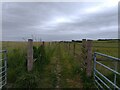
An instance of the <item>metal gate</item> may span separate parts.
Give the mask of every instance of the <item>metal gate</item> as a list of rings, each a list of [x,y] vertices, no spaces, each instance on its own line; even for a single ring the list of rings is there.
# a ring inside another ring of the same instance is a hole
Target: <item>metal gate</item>
[[[120,74],[117,70],[117,63],[119,63],[120,61],[120,59],[115,57],[114,57],[104,54],[97,52],[95,52],[94,55],[94,77],[95,83],[97,87],[104,90],[105,89],[109,89],[110,90],[114,89],[115,90],[120,90],[120,86],[117,85],[116,80],[117,76],[120,77]],[[109,60],[115,61],[115,65],[116,63],[115,68],[116,69],[113,69],[109,67],[97,60],[97,56],[108,58],[106,59]],[[99,71],[96,66],[97,64],[106,69],[110,71],[114,74],[114,78],[112,78],[113,80],[108,79],[108,78]],[[111,88],[112,85],[113,88]]]
[[[7,84],[7,51],[5,50],[0,50],[0,89]]]

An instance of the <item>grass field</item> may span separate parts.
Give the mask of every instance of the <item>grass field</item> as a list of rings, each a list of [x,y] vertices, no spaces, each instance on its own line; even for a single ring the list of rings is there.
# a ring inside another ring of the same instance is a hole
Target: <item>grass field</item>
[[[62,43],[55,42],[57,43],[53,42],[49,43],[50,42],[45,42],[44,55],[43,59],[37,58],[39,59],[35,62],[34,63],[33,71],[31,72],[27,72],[26,63],[27,65],[27,43],[25,42],[3,42],[2,45],[4,50],[5,48],[8,52],[8,63],[7,88],[52,88],[95,88],[94,82],[93,81],[93,77],[89,78],[87,78],[84,72],[83,70],[82,72],[82,65],[81,67],[82,58],[81,54],[82,52],[81,47],[82,49],[82,43],[75,43],[75,55],[74,52],[73,47],[74,43],[70,43],[70,48],[67,43],[60,42]],[[93,45],[92,52],[98,52],[110,55],[115,57],[119,57],[118,52],[118,42],[104,41],[93,41]],[[111,79],[113,79],[113,77],[112,73],[99,66],[97,66],[98,70],[100,70],[100,71]],[[103,61],[101,62],[113,68],[113,62],[107,62]],[[39,46],[43,43],[34,42],[34,46],[38,47]],[[120,84],[120,78],[118,77],[117,76],[117,82],[119,86]],[[120,67],[118,67],[118,70],[120,70]]]

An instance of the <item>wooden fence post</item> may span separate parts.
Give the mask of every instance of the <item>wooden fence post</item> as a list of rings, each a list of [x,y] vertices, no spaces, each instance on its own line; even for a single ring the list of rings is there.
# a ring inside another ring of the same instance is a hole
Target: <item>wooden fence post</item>
[[[43,46],[45,46],[44,40],[42,43]]]
[[[87,61],[86,62],[87,55],[87,51],[86,47],[87,49],[86,43],[86,39],[82,39],[82,55],[81,53],[82,59],[82,65],[84,70],[86,71],[86,67]]]
[[[75,57],[75,42],[73,42],[73,51]]]
[[[28,39],[28,46],[27,59],[27,69],[28,71],[32,71],[33,65],[33,40],[32,39]]]
[[[68,43],[69,45],[69,52],[70,50],[70,42]]]
[[[51,45],[50,41],[49,43],[49,47]]]
[[[88,77],[91,77],[92,71],[92,40],[88,40],[87,43],[87,63],[86,72]]]

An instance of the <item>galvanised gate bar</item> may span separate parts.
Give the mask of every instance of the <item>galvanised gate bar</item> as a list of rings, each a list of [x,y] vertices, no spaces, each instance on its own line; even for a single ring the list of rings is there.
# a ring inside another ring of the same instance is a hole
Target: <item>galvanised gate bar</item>
[[[120,59],[115,57],[114,57],[104,54],[97,52],[95,52],[94,55],[94,78],[96,85],[100,88],[104,90],[106,88],[110,90],[114,89],[115,90],[120,90],[120,87],[117,86],[116,82],[117,74],[120,78],[120,73],[118,72],[117,71],[117,63],[119,63],[120,61]],[[111,67],[109,67],[105,65],[100,62],[97,61],[97,56],[100,56],[108,58],[110,60],[115,61],[116,66],[115,64],[115,70],[110,68]],[[110,80],[104,75],[99,71],[97,70],[96,65],[98,64],[103,67],[107,69],[113,73],[114,75],[114,79],[113,77],[114,81],[113,79],[114,82],[113,82]],[[111,88],[110,85],[114,87],[115,88]]]
[[[7,84],[7,51],[5,50],[0,50],[0,89]]]

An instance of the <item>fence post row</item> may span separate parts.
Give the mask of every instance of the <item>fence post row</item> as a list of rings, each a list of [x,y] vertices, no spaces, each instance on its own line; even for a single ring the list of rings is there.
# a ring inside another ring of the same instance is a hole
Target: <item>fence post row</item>
[[[33,65],[33,40],[32,39],[28,39],[28,46],[27,59],[27,69],[28,71],[32,71]]]

